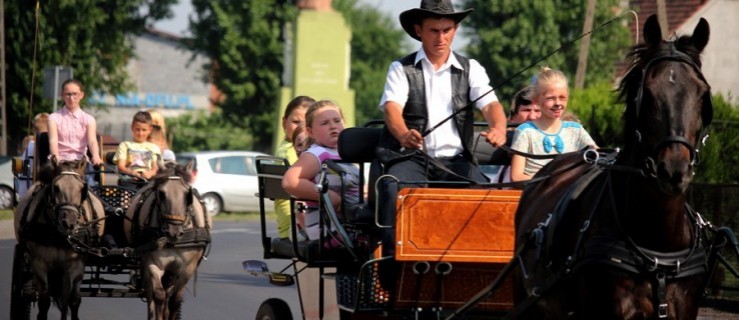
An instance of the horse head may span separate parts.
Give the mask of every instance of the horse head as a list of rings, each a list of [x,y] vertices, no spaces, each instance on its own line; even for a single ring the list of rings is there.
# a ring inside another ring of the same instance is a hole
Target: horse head
[[[54,222],[59,230],[62,234],[72,234],[78,226],[79,221],[83,214],[83,203],[87,200],[88,194],[88,187],[84,180],[85,169],[88,161],[84,158],[79,161],[62,161],[57,163],[56,159],[53,156],[50,162],[52,179],[49,185],[49,200],[50,210],[48,210],[50,220]]]
[[[644,43],[636,46],[628,54],[634,61],[620,85],[621,95],[626,100],[627,108],[624,114],[626,139],[624,150],[630,165],[641,166],[645,173],[654,176],[661,191],[669,196],[683,194],[692,178],[698,150],[704,129],[710,124],[712,117],[712,109],[710,88],[701,71],[700,54],[707,44],[709,37],[709,26],[706,20],[701,18],[694,31],[692,36],[683,36],[673,41],[662,40],[661,30],[656,15],[651,15],[644,25]]]
[[[177,239],[184,235],[185,229],[191,227],[194,214],[194,192],[192,188],[189,184],[190,178],[190,169],[171,163],[165,165],[160,163],[161,172],[153,178],[156,189],[156,209],[159,214],[159,223],[163,233],[173,239]]]

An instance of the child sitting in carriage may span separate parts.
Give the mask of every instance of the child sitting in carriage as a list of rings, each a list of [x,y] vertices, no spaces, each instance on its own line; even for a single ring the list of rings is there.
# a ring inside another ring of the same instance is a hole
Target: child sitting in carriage
[[[526,98],[540,107],[541,113],[540,117],[520,125],[516,130],[513,138],[512,149],[528,153],[540,155],[551,154],[561,154],[576,151],[586,147],[597,148],[597,146],[592,138],[580,123],[571,121],[563,121],[562,117],[565,113],[569,96],[568,82],[565,76],[561,71],[551,69],[547,67],[542,67]],[[519,181],[530,180],[542,167],[552,160],[527,158],[520,155],[513,155],[510,168],[510,177],[512,181]]]
[[[132,121],[131,128],[133,135],[133,141],[125,141],[120,144],[112,162],[117,164],[118,172],[129,176],[119,178],[118,185],[137,189],[141,184],[152,177],[158,172],[157,159],[161,159],[161,152],[159,148],[156,144],[146,141],[152,130],[152,119],[150,114],[145,111],[139,111],[134,116]]]
[[[327,160],[340,160],[337,150],[339,133],[344,129],[344,120],[340,107],[331,101],[323,100],[313,103],[306,112],[306,131],[313,144],[302,153],[296,163],[289,168],[283,177],[283,188],[296,198],[307,200],[308,209],[305,216],[305,230],[310,240],[318,239],[320,235],[319,223],[320,215],[317,201],[319,197],[316,187],[320,174],[322,164]],[[340,209],[343,195],[344,206],[347,210],[353,205],[359,203],[359,170],[352,165],[342,164],[343,168],[349,173],[344,181],[344,191],[341,190],[341,183],[336,175],[329,175],[329,189],[328,193],[334,208]]]

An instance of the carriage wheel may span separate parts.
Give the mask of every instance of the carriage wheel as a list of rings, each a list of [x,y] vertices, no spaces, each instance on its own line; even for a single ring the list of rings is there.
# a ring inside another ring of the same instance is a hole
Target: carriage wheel
[[[11,286],[10,318],[14,320],[31,320],[31,305],[32,301],[29,293],[33,286],[33,278],[26,268],[24,254],[24,247],[20,244],[16,244],[14,252]]]
[[[267,300],[261,304],[259,308],[256,316],[256,320],[292,320],[292,314],[289,307],[285,301],[279,299],[273,298]]]

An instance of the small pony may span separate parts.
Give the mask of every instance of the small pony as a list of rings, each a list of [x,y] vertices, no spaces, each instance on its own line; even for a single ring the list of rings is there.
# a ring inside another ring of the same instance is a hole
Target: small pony
[[[559,156],[535,175],[547,178],[524,189],[516,215],[516,246],[519,251],[514,283],[515,317],[531,319],[695,319],[709,275],[708,241],[705,231],[706,223],[686,202],[685,192],[693,176],[699,145],[712,116],[710,87],[701,72],[700,54],[708,42],[710,25],[702,18],[691,36],[683,36],[673,41],[663,41],[656,14],[645,22],[644,43],[631,48],[632,65],[620,84],[620,92],[626,103],[624,115],[624,148],[615,158],[592,150]]]
[[[79,161],[63,161],[57,164],[57,160],[53,157],[38,180],[21,200],[14,214],[16,239],[25,247],[34,277],[36,290],[39,298],[39,319],[45,319],[53,297],[61,312],[61,319],[66,319],[68,310],[71,310],[71,319],[78,320],[78,310],[81,303],[80,284],[84,276],[85,250],[96,245],[103,233],[105,215],[102,202],[89,191],[84,179],[86,164],[86,158]]]
[[[148,319],[177,319],[181,306],[186,284],[194,274],[203,258],[211,239],[210,233],[212,222],[196,192],[189,184],[192,165],[185,167],[171,163],[166,164],[159,162],[160,172],[143,188],[138,192],[127,212],[124,222],[124,230],[127,241],[141,252],[141,264],[143,272],[143,286],[148,305]]]

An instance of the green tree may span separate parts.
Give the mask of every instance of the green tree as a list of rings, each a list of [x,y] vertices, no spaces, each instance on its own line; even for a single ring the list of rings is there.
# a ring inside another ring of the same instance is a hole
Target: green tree
[[[351,52],[351,69],[350,86],[356,93],[356,123],[360,125],[371,119],[382,119],[382,114],[378,107],[383,90],[387,69],[392,61],[401,57],[406,49],[403,45],[406,36],[404,31],[398,28],[388,27],[393,25],[391,17],[368,5],[359,5],[357,0],[338,0],[333,2],[334,8],[341,13],[352,29]]]
[[[179,152],[208,150],[247,150],[251,148],[253,144],[253,138],[248,129],[234,125],[235,121],[230,121],[228,116],[218,110],[208,115],[204,113],[196,114],[185,114],[174,119],[170,119],[167,124],[168,130],[171,137],[171,148]]]
[[[506,79],[514,76],[531,64],[562,47],[560,51],[537,64],[561,70],[573,79],[576,71],[579,42],[569,43],[582,34],[585,8],[587,1],[559,0],[465,0],[460,7],[477,9],[464,22],[468,26],[466,34],[470,39],[470,45],[465,49],[469,56],[478,60],[486,69],[500,99],[506,101],[522,86],[528,84],[530,77],[536,74],[538,70],[534,68],[527,70],[507,83],[501,83]],[[586,79],[586,86],[613,80],[617,62],[622,60],[624,54],[629,45],[629,33],[625,23],[611,23],[592,34]],[[597,2],[594,28],[614,18],[618,9],[619,0],[602,0]]]
[[[223,94],[222,99],[214,101],[222,110],[227,122],[248,129],[254,136],[253,149],[263,151],[270,149],[272,134],[274,130],[272,126],[281,85],[280,79],[283,68],[283,33],[286,23],[293,21],[297,13],[297,8],[290,0],[226,0],[220,1],[192,0],[195,16],[190,22],[189,30],[193,33],[192,38],[185,40],[185,45],[190,49],[211,59],[212,63],[202,66],[209,79]]]
[[[709,136],[706,140],[706,146],[699,146],[700,150],[699,155],[699,164],[695,170],[696,174],[695,181],[707,183],[728,183],[735,184],[739,183],[739,139],[735,139],[739,134],[739,105],[732,105],[729,100],[720,95],[714,95],[712,100],[714,108],[713,113],[713,121],[709,126],[707,132]]]
[[[89,94],[97,90],[109,93],[124,92],[129,87],[125,66],[133,54],[133,44],[128,36],[139,34],[152,22],[172,16],[169,7],[177,0],[67,0],[60,1],[5,1],[6,71],[7,113],[8,135],[12,138],[9,145],[10,152],[14,152],[23,136],[30,133],[29,114],[52,110],[53,101],[43,99],[43,68],[56,65],[71,66],[74,70],[74,77],[85,83],[85,91]]]
[[[577,115],[583,125],[588,131],[595,141],[600,147],[617,147],[623,145],[619,138],[622,136],[623,126],[621,120],[625,105],[617,100],[617,94],[614,90],[612,85],[605,82],[601,82],[587,88],[576,90],[571,90],[570,100],[567,105],[567,111]]]

